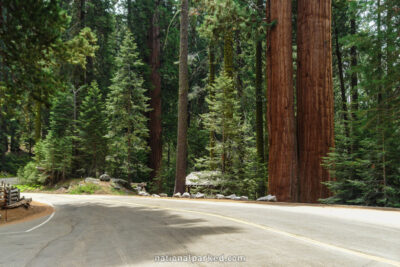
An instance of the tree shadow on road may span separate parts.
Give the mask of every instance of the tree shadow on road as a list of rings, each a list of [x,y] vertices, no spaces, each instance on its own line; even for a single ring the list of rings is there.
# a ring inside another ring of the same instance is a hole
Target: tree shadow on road
[[[111,204],[83,203],[85,204],[68,204],[57,207],[57,211],[53,219],[47,225],[35,231],[40,231],[40,237],[47,240],[45,244],[28,263],[28,265],[54,266],[60,263],[64,266],[116,266],[154,264],[154,258],[159,255],[213,255],[221,249],[222,234],[225,240],[237,241],[241,236],[234,236],[244,231],[232,222],[210,216],[169,210]]]

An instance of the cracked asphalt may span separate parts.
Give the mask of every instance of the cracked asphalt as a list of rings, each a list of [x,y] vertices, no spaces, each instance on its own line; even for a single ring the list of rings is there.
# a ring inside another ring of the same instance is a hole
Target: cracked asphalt
[[[24,194],[34,200],[50,203],[55,206],[55,214],[29,222],[0,227],[0,266],[189,266],[346,266],[400,266],[400,211],[335,207],[329,206],[254,204],[250,203],[165,199],[119,196],[87,196],[40,194]],[[175,260],[181,262],[165,262]]]

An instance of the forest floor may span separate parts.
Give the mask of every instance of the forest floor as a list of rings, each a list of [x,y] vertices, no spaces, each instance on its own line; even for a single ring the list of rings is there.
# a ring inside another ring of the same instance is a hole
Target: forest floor
[[[51,214],[54,210],[54,208],[46,204],[41,203],[33,201],[28,209],[21,207],[13,209],[4,210],[0,210],[0,227],[6,225],[18,223],[32,220],[40,218]]]
[[[112,183],[108,182],[99,181],[93,182],[86,182],[84,178],[73,178],[61,182],[54,185],[49,185],[45,186],[41,185],[24,185],[26,184],[15,185],[23,192],[41,193],[64,194],[91,194],[114,195],[132,195],[136,192],[121,187],[118,189],[114,187]]]

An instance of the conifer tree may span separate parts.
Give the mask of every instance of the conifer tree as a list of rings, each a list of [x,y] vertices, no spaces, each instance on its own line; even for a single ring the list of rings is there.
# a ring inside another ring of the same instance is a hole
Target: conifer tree
[[[109,168],[114,176],[119,176],[131,180],[143,174],[148,174],[149,169],[146,166],[147,154],[149,150],[146,140],[148,136],[147,121],[145,114],[149,109],[147,103],[149,98],[145,96],[146,89],[143,86],[143,78],[139,71],[143,64],[139,58],[137,46],[131,33],[127,29],[125,37],[121,46],[120,54],[116,60],[118,70],[112,81],[107,101],[107,110],[109,126],[108,136],[109,140],[109,152],[107,158]]]
[[[105,136],[107,132],[106,124],[105,105],[102,100],[102,95],[100,90],[98,87],[97,82],[92,82],[88,89],[87,93],[80,107],[80,113],[78,127],[79,148],[81,151],[81,161],[88,174],[98,176],[101,171],[103,171],[107,146],[106,140]]]

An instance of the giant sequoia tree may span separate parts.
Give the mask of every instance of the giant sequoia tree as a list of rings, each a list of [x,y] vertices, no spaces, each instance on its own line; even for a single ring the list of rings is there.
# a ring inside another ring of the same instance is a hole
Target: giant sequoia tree
[[[331,1],[321,0],[298,0],[297,42],[298,48],[297,83],[297,118],[299,165],[299,176],[300,202],[316,202],[321,198],[329,197],[329,190],[321,183],[331,180],[329,172],[321,166],[322,161],[334,144],[333,117],[334,119],[333,98],[332,68],[331,29]]]
[[[267,65],[268,87],[267,93],[268,103],[269,152],[269,192],[277,197],[281,201],[296,201],[297,169],[297,162],[294,108],[293,71],[292,58],[292,41],[291,0],[286,0],[282,1],[267,1],[267,15],[269,23],[278,22],[271,27],[268,34],[267,47]]]

